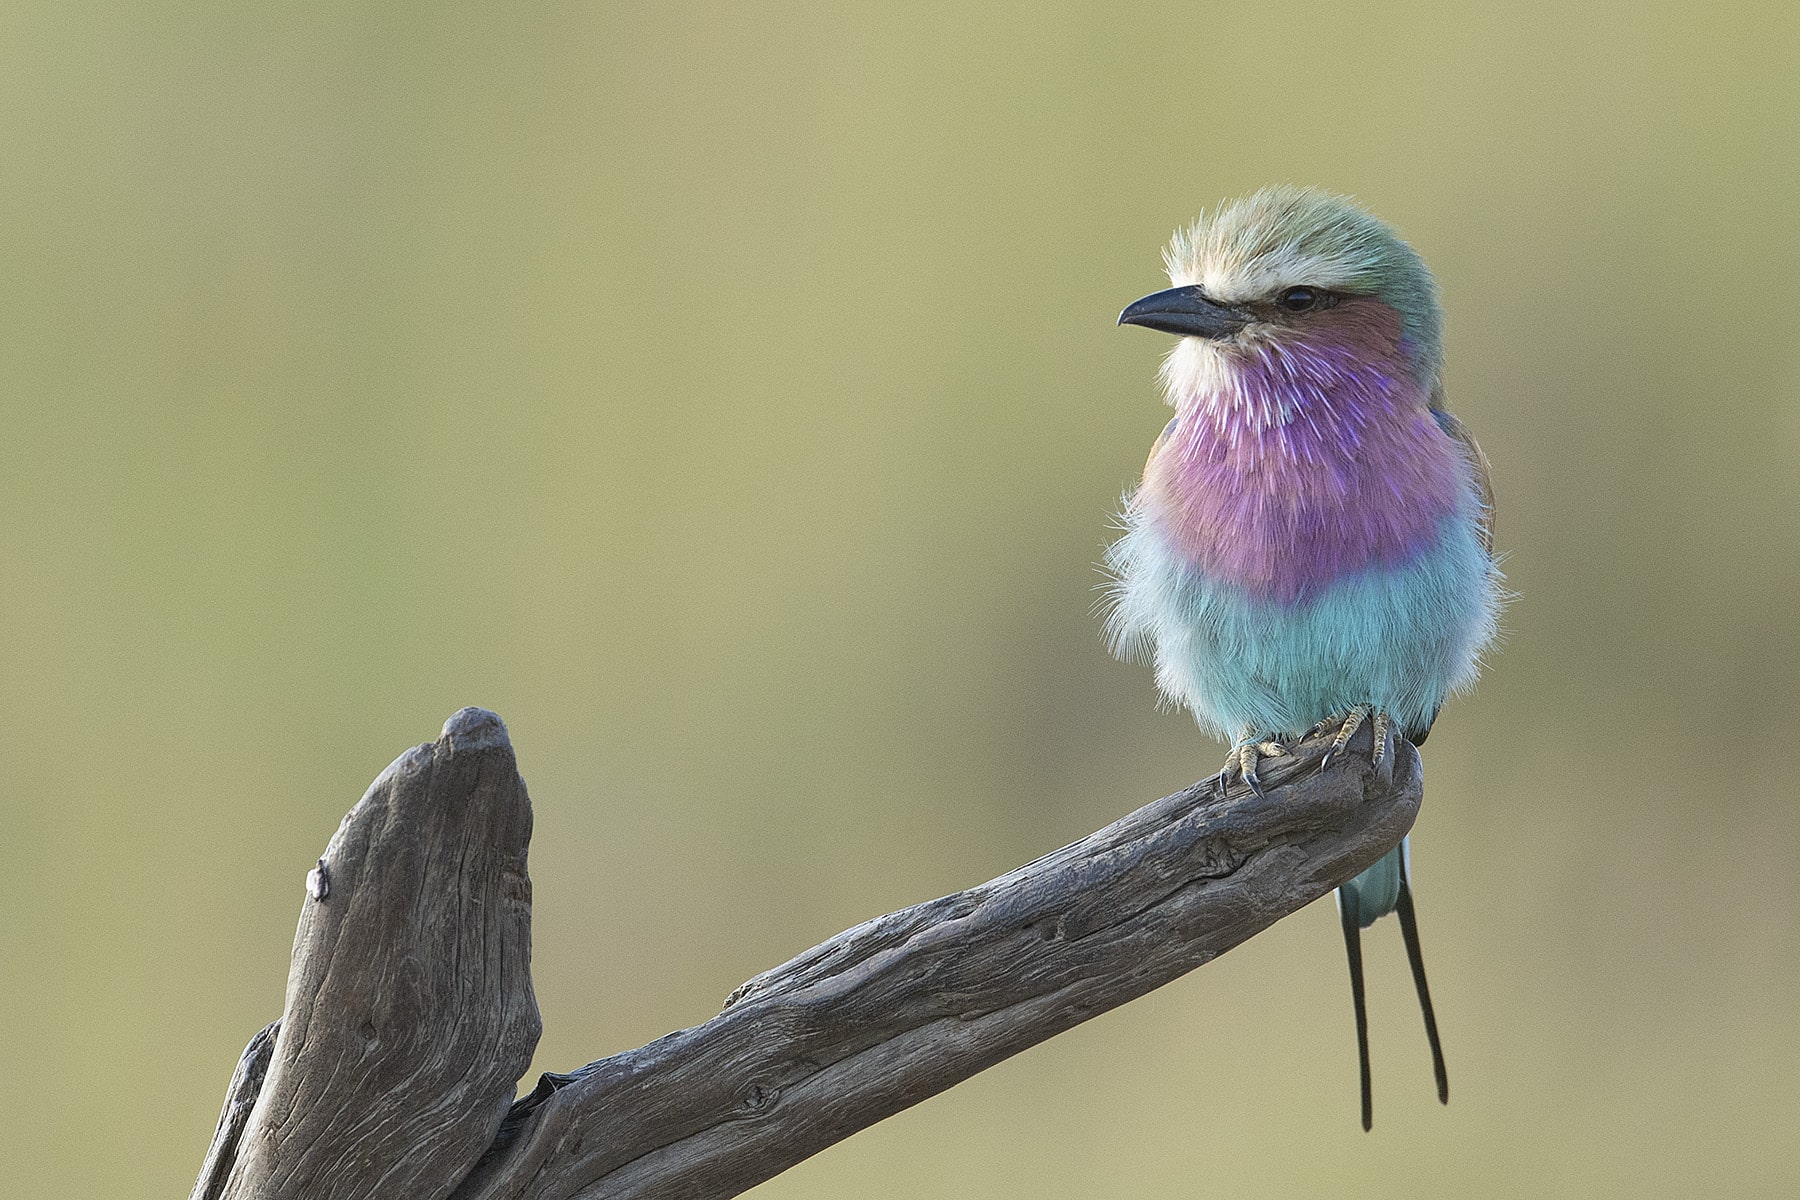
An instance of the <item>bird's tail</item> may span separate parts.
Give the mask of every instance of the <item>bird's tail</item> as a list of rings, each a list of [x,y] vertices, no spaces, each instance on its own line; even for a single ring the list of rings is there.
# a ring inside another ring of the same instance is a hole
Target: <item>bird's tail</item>
[[[1360,939],[1361,930],[1389,912],[1397,913],[1426,1028],[1440,1102],[1448,1103],[1447,1073],[1426,977],[1409,882],[1409,841],[1405,839],[1368,870],[1338,888],[1337,896],[1350,973],[1359,1056],[1363,1128],[1372,1127],[1372,1091]]]
[[[1409,838],[1404,840],[1372,866],[1338,889],[1338,900],[1348,919],[1353,917],[1359,929],[1367,928],[1380,917],[1396,911],[1400,890],[1408,875]]]

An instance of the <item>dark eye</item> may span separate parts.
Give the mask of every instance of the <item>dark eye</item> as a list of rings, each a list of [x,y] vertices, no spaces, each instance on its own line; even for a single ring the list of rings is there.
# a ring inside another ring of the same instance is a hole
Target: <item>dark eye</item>
[[[1323,294],[1310,287],[1299,286],[1290,288],[1281,293],[1277,299],[1278,305],[1285,310],[1297,313],[1307,311],[1317,306]]]

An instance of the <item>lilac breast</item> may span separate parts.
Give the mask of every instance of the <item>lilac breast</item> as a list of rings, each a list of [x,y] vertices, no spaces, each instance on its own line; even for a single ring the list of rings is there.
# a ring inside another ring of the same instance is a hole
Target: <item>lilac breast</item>
[[[1235,352],[1234,367],[1206,394],[1177,397],[1178,417],[1151,456],[1139,501],[1185,561],[1210,576],[1239,586],[1256,599],[1290,605],[1302,601],[1336,579],[1365,570],[1406,563],[1434,543],[1443,518],[1465,501],[1468,469],[1459,451],[1428,411],[1424,389],[1411,377],[1385,306],[1374,312],[1352,302],[1305,338]]]

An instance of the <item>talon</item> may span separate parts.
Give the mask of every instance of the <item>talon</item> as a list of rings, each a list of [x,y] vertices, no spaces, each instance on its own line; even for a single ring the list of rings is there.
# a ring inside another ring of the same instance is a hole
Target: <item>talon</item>
[[[1373,719],[1373,740],[1372,765],[1379,768],[1386,756],[1391,727],[1391,718],[1384,711],[1376,710]]]
[[[1262,758],[1284,757],[1288,754],[1287,748],[1272,740],[1254,741],[1254,735],[1247,736],[1232,748],[1222,775],[1227,782],[1233,773],[1238,774],[1254,794],[1260,798],[1265,795],[1258,772],[1258,761]]]
[[[1328,749],[1322,761],[1321,770],[1330,765],[1344,749],[1372,710],[1367,705],[1359,705],[1351,708],[1343,715],[1341,726]]]
[[[1254,744],[1241,747],[1238,752],[1240,764],[1239,768],[1244,781],[1254,794],[1260,798],[1264,795],[1257,770],[1258,749]]]
[[[1388,755],[1388,747],[1395,730],[1394,720],[1388,713],[1371,705],[1357,705],[1348,710],[1341,718],[1342,723],[1321,761],[1320,770],[1326,769],[1345,749],[1353,736],[1367,719],[1372,725],[1371,765],[1379,769]],[[1328,725],[1330,721],[1322,722],[1321,726]]]
[[[1337,713],[1314,724],[1306,733],[1301,740],[1307,740],[1323,734],[1329,729],[1343,721],[1347,714]],[[1335,738],[1322,757],[1318,769],[1321,774],[1329,767],[1337,752]]]

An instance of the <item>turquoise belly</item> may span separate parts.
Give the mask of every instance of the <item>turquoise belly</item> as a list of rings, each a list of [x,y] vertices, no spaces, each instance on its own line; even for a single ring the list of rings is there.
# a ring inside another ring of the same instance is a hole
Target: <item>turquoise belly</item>
[[[1245,734],[1294,736],[1356,704],[1373,704],[1397,718],[1404,729],[1424,730],[1447,695],[1473,684],[1480,654],[1493,638],[1498,579],[1471,514],[1458,513],[1441,523],[1435,543],[1405,565],[1344,576],[1302,602],[1290,605],[1254,601],[1241,589],[1184,564],[1153,525],[1138,515],[1108,555],[1117,579],[1112,627],[1117,640],[1153,655],[1159,685],[1170,698],[1192,709],[1201,726],[1228,740]]]

